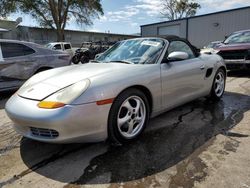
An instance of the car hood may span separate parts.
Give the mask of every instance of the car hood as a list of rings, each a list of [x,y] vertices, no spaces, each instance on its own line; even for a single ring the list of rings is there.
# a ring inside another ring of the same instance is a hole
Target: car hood
[[[220,46],[217,48],[216,49],[216,50],[223,51],[238,50],[243,50],[250,49],[250,43],[240,43],[238,44],[224,44]]]
[[[59,68],[54,69],[42,72],[34,76],[30,79],[18,90],[17,94],[22,97],[35,100],[42,100],[61,89],[73,84],[79,81],[86,79],[90,79],[98,75],[98,76],[106,74],[112,74],[112,72],[117,71],[134,68],[139,66],[141,67],[144,65],[134,65],[118,63],[89,63],[82,65],[76,65]]]

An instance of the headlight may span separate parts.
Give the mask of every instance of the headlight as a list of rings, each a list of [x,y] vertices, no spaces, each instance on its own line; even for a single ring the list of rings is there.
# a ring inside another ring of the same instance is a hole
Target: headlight
[[[42,101],[38,104],[38,107],[43,108],[50,109],[59,108],[71,103],[71,102],[77,98],[87,89],[90,84],[90,81],[87,79],[78,82],[67,87],[62,89],[51,95]]]

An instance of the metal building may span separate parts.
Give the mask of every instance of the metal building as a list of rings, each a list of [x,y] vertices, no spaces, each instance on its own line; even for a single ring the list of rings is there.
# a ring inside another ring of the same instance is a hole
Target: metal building
[[[179,36],[183,38],[187,38],[191,43],[200,48],[212,41],[224,41],[225,37],[229,35],[233,32],[241,30],[250,29],[250,6],[246,7],[235,9],[218,12],[186,18],[181,19],[177,20],[155,23],[141,26],[141,35],[145,37],[146,36],[166,35],[170,34]]]
[[[33,42],[40,44],[45,44],[51,42],[55,42],[57,39],[56,31],[51,29],[45,28],[34,27],[22,26],[18,25],[15,21],[4,20],[0,20],[0,39],[11,39],[28,41]],[[65,30],[65,41],[67,42],[71,42],[72,46],[75,47],[80,47],[83,42],[95,42],[99,41],[108,42],[113,42],[137,37],[139,36],[133,35],[118,34],[112,33],[95,32],[85,31],[69,30]]]

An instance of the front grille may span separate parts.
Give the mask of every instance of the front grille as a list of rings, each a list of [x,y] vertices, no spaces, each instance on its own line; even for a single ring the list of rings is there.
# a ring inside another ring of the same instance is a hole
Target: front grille
[[[51,139],[55,138],[59,136],[59,134],[56,130],[48,129],[40,128],[30,127],[30,130],[33,136],[41,137],[46,138],[51,138]]]
[[[221,51],[217,53],[224,59],[230,59],[232,60],[236,59],[234,60],[239,59],[245,59],[248,54],[248,51],[246,50],[235,50],[231,51]]]

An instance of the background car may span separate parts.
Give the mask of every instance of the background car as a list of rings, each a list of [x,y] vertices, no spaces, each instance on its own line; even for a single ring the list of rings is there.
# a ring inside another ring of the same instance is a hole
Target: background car
[[[14,89],[16,89],[21,86],[24,82],[26,80],[35,74],[39,72],[53,68],[58,67],[69,65],[70,61],[70,56],[67,54],[61,52],[48,49],[41,46],[37,44],[29,42],[18,41],[12,40],[0,40],[0,91]]]
[[[222,41],[216,41],[212,42],[205,46],[201,49],[201,53],[211,53],[213,50],[214,49],[222,44]]]
[[[244,30],[242,31],[238,31],[231,34],[223,43],[223,44],[216,48],[214,49],[218,52],[216,53],[221,56],[225,61],[227,68],[227,69],[231,70],[244,69],[250,69],[250,30]]]
[[[74,56],[75,50],[74,48],[73,50],[71,43],[67,42],[52,42],[47,44],[46,43],[45,47],[50,49],[53,50],[57,50],[62,51],[67,53],[72,57]]]
[[[150,118],[175,107],[200,97],[208,96],[211,100],[218,100],[222,97],[225,88],[226,68],[222,58],[215,54],[211,55],[201,54],[187,41],[178,37],[168,37],[164,38],[140,38],[127,40],[119,42],[99,56],[96,60],[86,64],[55,69],[37,74],[27,81],[7,102],[5,110],[14,123],[14,128],[21,134],[26,137],[40,141],[55,143],[88,142],[102,141],[108,138],[114,143],[125,143],[137,138],[148,124]]]

